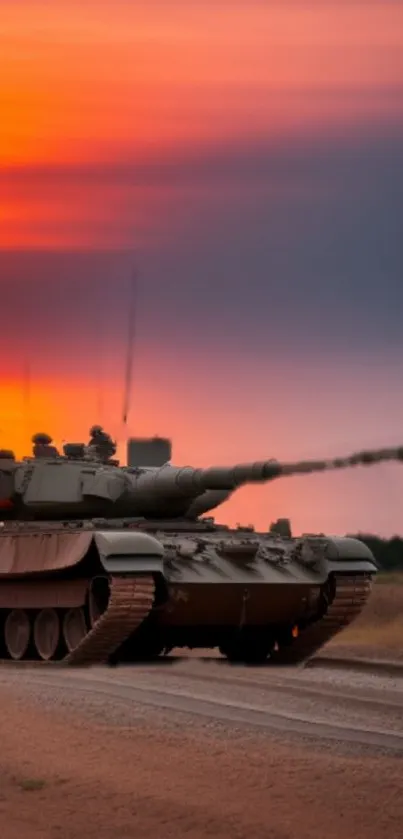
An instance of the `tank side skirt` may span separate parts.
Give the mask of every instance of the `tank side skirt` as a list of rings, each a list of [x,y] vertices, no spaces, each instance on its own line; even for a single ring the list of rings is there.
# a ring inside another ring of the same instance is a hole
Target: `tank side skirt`
[[[32,579],[51,574],[59,574],[78,566],[87,555],[94,538],[94,531],[71,532],[59,528],[52,531],[38,529],[33,532],[3,531],[0,536],[0,583],[3,579],[31,577]]]
[[[57,608],[62,609],[83,606],[85,602],[90,580],[85,578],[70,580],[66,579],[38,580],[17,580],[10,581],[0,580],[0,608],[9,610],[17,608],[28,609]]]

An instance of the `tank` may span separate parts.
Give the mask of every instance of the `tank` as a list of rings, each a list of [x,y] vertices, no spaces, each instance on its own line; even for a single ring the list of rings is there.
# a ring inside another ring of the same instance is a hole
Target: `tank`
[[[267,532],[256,532],[250,527],[232,529],[203,514],[210,513],[242,485],[268,482],[274,479],[403,459],[403,447],[362,452],[340,459],[284,463],[274,460],[203,469],[166,464],[159,468],[119,466],[114,441],[98,426],[91,428],[89,444],[67,443],[60,455],[47,434],[33,435],[33,455],[17,462],[11,450],[0,451],[0,623],[1,655],[14,661],[41,659],[75,666],[155,659],[176,647],[217,648],[232,662],[302,663],[359,614],[367,600],[377,565],[370,550],[360,540],[322,535],[292,536],[287,520],[282,519]]]

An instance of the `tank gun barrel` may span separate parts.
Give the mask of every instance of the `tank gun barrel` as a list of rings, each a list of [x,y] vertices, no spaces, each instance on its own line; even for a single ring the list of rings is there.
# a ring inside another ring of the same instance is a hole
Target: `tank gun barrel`
[[[208,490],[225,490],[232,491],[248,483],[265,483],[280,477],[310,474],[359,466],[371,466],[382,462],[403,461],[403,446],[369,450],[364,450],[347,456],[320,460],[304,460],[286,463],[276,460],[260,461],[252,463],[238,464],[231,467],[213,467],[205,469],[194,469],[187,467],[177,470],[174,481],[178,488],[196,493]]]

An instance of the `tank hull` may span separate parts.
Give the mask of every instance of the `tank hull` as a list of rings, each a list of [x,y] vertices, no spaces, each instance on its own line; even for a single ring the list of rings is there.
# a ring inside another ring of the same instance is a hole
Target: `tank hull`
[[[152,659],[176,647],[218,647],[230,661],[296,663],[306,660],[360,613],[368,597],[376,566],[371,552],[359,540],[318,537],[289,539],[239,530],[233,531],[207,523],[188,524],[122,520],[114,522],[15,522],[4,525],[0,533],[0,632],[1,656],[13,660],[47,660],[76,666]]]

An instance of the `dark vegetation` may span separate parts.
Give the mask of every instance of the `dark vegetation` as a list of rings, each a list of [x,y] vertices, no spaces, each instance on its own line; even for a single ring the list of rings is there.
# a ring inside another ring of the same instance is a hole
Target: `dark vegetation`
[[[366,544],[372,552],[376,560],[380,570],[390,572],[403,570],[403,538],[395,536],[390,539],[385,539],[369,534],[355,534],[354,537]]]

